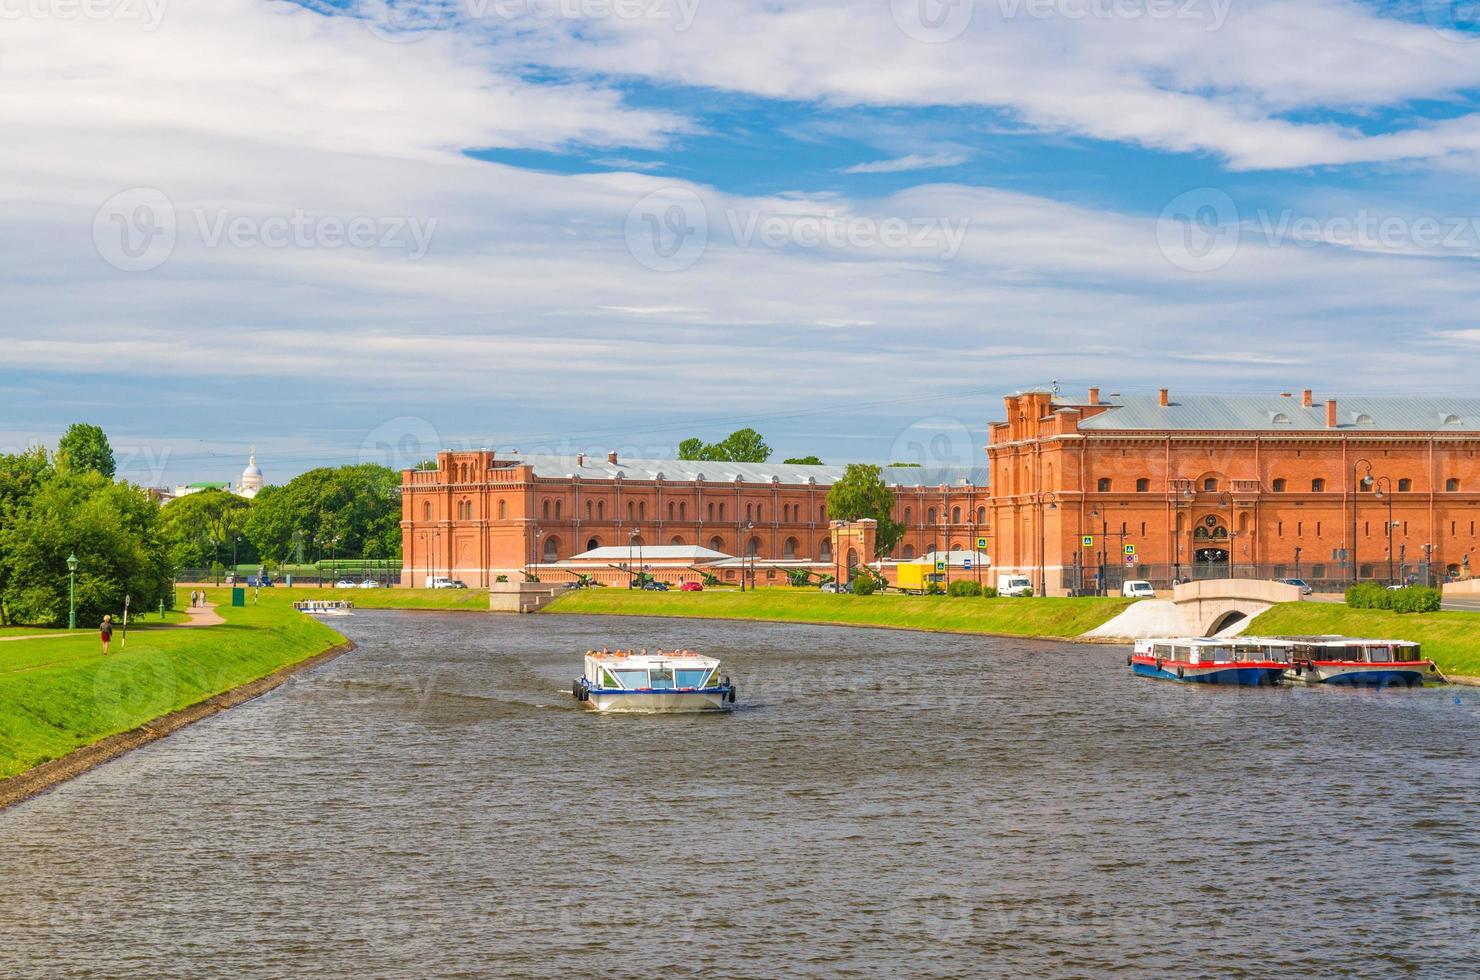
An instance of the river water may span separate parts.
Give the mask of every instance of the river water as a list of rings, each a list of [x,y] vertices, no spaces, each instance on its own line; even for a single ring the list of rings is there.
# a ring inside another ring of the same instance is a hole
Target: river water
[[[0,972],[7,976],[394,976],[738,974],[915,975],[1471,975],[1480,954],[1479,690],[1437,688],[1405,692],[1212,689],[1132,678],[1119,648],[827,627],[574,617],[362,612],[336,623],[360,648],[273,693],[152,745],[0,815]],[[690,647],[721,656],[739,686],[739,709],[725,716],[594,717],[568,697],[584,649],[599,644]]]

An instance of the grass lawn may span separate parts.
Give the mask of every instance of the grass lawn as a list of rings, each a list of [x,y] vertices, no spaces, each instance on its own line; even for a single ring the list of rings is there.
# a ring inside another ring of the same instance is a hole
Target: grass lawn
[[[1421,643],[1425,655],[1437,663],[1441,671],[1461,676],[1480,677],[1480,613],[1450,612],[1399,614],[1386,610],[1352,609],[1336,603],[1301,602],[1281,604],[1255,618],[1246,632],[1252,635],[1342,634],[1361,637],[1399,639]]]
[[[262,604],[273,603],[285,604],[301,600],[350,600],[357,608],[384,609],[471,610],[485,612],[489,610],[489,594],[487,589],[418,589],[384,588],[377,589],[291,588],[279,586],[258,591]],[[206,589],[211,600],[224,604],[230,601],[229,589]],[[252,589],[247,590],[247,603],[252,602]]]
[[[55,639],[0,643],[0,780],[71,751],[238,686],[315,655],[343,640],[323,622],[293,611],[285,600],[232,609],[223,590],[212,595],[227,622],[220,626],[164,630],[130,630],[127,649],[120,647],[121,631],[114,632],[112,655],[103,659],[95,632]],[[177,605],[188,605],[188,592],[177,597]]]
[[[815,590],[776,588],[746,592],[711,590],[696,593],[631,591],[615,588],[572,590],[544,611],[562,614],[599,614],[721,618],[877,626],[926,630],[1071,638],[1103,624],[1135,600],[1117,598],[957,598],[886,593],[867,596],[822,593]]]

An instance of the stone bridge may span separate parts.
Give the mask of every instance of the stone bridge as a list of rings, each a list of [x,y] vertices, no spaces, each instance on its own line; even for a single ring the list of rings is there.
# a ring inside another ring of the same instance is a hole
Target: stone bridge
[[[1301,601],[1300,587],[1279,582],[1255,579],[1215,579],[1191,582],[1174,587],[1172,599],[1192,635],[1213,636],[1248,622],[1275,604]]]
[[[1278,603],[1299,601],[1301,597],[1299,587],[1272,581],[1252,579],[1218,579],[1194,582],[1174,587],[1171,598],[1146,599],[1136,602],[1115,618],[1085,635],[1097,639],[1134,639],[1163,636],[1213,636],[1226,631],[1239,632],[1257,615]]]

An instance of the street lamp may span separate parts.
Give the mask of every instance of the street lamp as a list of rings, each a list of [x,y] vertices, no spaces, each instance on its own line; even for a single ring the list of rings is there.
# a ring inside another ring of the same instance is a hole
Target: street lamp
[[[629,589],[635,588],[636,580],[635,573],[633,569],[633,554],[636,540],[641,530],[637,527],[633,527],[629,533],[629,560],[628,564],[629,572]]]
[[[1040,543],[1039,554],[1039,596],[1046,596],[1046,515],[1045,510],[1050,511],[1056,510],[1056,494],[1052,491],[1045,491],[1039,495],[1038,503],[1039,515]]]
[[[76,629],[75,594],[75,573],[78,566],[78,559],[73,551],[66,560],[69,573],[69,629]]]
[[[1352,465],[1352,513],[1350,546],[1351,568],[1351,582],[1354,586],[1358,580],[1359,568],[1357,557],[1358,502],[1361,489],[1369,489],[1373,486],[1372,463],[1363,457],[1354,461]],[[1365,469],[1364,475],[1358,480],[1357,474],[1359,466]]]
[[[740,590],[743,594],[746,586],[747,562],[753,567],[754,551],[751,539],[751,534],[754,526],[752,520],[747,520],[743,526],[745,535],[741,569]]]
[[[1106,573],[1108,530],[1108,521],[1107,516],[1101,513],[1098,509],[1093,509],[1090,514],[1091,519],[1099,518],[1101,522],[1101,533],[1099,559],[1099,568],[1096,595],[1108,595],[1108,584],[1106,580]]]
[[[1374,493],[1375,498],[1379,500],[1385,500],[1387,511],[1387,545],[1388,569],[1387,584],[1394,584],[1393,526],[1393,498],[1390,479],[1385,476],[1376,478],[1376,489]]]
[[[538,565],[542,559],[542,539],[545,533],[544,528],[537,528],[534,541],[535,545],[533,563]],[[525,572],[526,581],[530,578],[529,563],[526,563]]]

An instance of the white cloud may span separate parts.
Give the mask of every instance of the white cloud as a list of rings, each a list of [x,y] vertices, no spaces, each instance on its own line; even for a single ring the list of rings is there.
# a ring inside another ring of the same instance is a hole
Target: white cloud
[[[845,168],[843,172],[849,174],[882,174],[952,167],[968,161],[966,154],[945,152],[929,154],[912,153],[898,158],[857,164]]]

